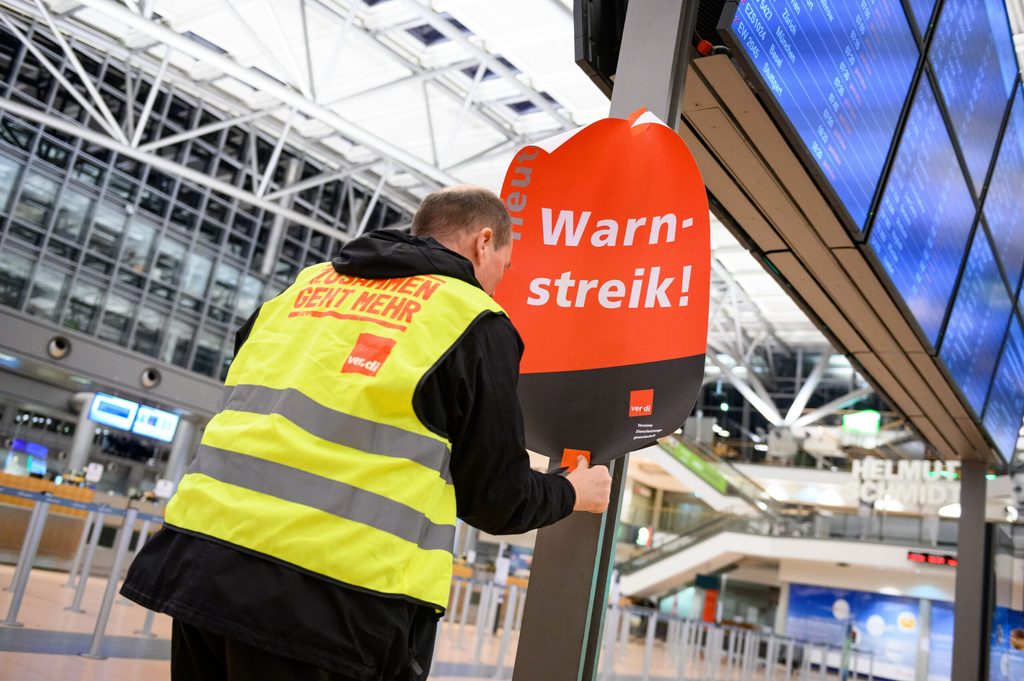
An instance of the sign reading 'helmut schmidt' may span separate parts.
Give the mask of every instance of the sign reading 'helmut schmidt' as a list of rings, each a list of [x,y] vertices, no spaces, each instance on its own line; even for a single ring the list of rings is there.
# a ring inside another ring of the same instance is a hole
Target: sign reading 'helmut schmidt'
[[[960,491],[959,477],[960,461],[893,461],[870,457],[853,461],[852,472],[859,500],[863,503],[872,504],[877,501],[892,500],[906,505],[939,506],[958,502]]]

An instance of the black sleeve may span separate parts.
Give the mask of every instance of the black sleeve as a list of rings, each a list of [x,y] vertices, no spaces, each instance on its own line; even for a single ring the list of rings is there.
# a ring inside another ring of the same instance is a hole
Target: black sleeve
[[[236,331],[234,346],[234,356],[237,356],[239,351],[249,335],[262,306],[260,306],[255,310],[241,327]]]
[[[414,398],[414,409],[429,427],[448,436],[452,441],[451,471],[454,483],[459,517],[473,526],[492,534],[517,534],[553,523],[569,515],[575,502],[575,491],[564,477],[532,471],[525,447],[523,419],[516,391],[522,345],[517,333],[507,317],[489,314],[475,324],[434,371],[423,381]]]

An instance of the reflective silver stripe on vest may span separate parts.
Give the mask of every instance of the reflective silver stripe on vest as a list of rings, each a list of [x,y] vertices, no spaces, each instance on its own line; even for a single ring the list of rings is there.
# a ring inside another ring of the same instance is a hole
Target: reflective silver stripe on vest
[[[421,513],[398,502],[372,492],[278,463],[231,451],[201,445],[193,462],[189,468],[189,473],[200,473],[219,481],[320,510],[338,517],[361,523],[414,543],[422,549],[453,552],[455,532],[455,525],[438,525],[429,520]]]
[[[220,409],[263,414],[279,414],[307,432],[321,439],[369,453],[409,459],[438,472],[446,483],[452,482],[449,466],[450,451],[443,442],[392,426],[382,424],[327,408],[293,388],[277,389],[254,385],[226,386]]]

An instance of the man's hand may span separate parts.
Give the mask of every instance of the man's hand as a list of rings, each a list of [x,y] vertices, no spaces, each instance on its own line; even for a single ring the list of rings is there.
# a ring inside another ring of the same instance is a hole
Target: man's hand
[[[608,506],[611,486],[611,478],[607,468],[603,466],[590,467],[585,457],[581,456],[577,460],[577,466],[575,470],[567,475],[566,479],[572,484],[576,493],[576,501],[572,511],[582,511],[599,514],[604,512]]]

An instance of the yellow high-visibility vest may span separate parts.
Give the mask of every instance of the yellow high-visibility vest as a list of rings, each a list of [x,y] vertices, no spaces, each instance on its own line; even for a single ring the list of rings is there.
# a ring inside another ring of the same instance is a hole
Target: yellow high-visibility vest
[[[166,510],[167,525],[223,541],[358,588],[445,609],[448,603],[457,503],[449,469],[451,441],[427,427],[413,409],[413,394],[420,383],[481,315],[503,311],[483,290],[454,278],[430,275],[371,280],[337,274],[329,262],[305,268],[292,286],[263,306],[248,337],[229,370],[219,413],[208,423],[198,453]]]

